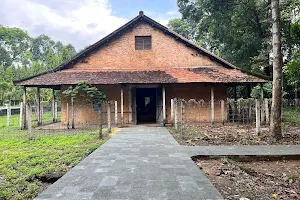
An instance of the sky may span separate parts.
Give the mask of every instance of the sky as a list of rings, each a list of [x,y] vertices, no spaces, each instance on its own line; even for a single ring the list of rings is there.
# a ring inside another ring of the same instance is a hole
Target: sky
[[[31,37],[36,37],[42,34],[50,36],[53,40],[62,42],[65,44],[71,43],[78,51],[96,42],[138,15],[139,10],[143,10],[144,14],[166,26],[170,19],[181,17],[176,4],[176,0],[1,0],[0,11],[0,25],[10,27],[17,27],[27,31]]]

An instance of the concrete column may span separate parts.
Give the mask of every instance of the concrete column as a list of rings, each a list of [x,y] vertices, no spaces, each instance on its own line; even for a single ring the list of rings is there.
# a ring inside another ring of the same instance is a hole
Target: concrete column
[[[7,126],[10,126],[11,110],[11,104],[10,99],[7,105],[6,103],[7,117]]]
[[[221,100],[221,113],[222,123],[224,126],[225,122],[225,101],[223,100]]]
[[[52,114],[53,122],[56,122],[56,119],[55,114],[56,116],[55,111],[55,100],[56,102],[55,92],[53,88],[52,90]]]
[[[261,112],[261,124],[265,124],[265,110],[263,104],[264,106],[264,97],[263,88],[263,84],[260,84],[261,89],[260,90],[261,101],[260,106],[261,104],[261,110],[260,108]]]
[[[215,112],[214,114],[215,110],[214,95],[214,88],[215,87],[211,86],[211,123],[214,124],[215,120]]]
[[[130,89],[132,89],[130,85],[128,93],[128,99],[129,113],[129,123],[132,123],[133,119],[132,121],[132,90]]]
[[[118,106],[117,108],[118,104],[116,100],[114,106],[115,104],[115,124],[117,127],[118,121]]]
[[[42,115],[41,102],[40,90],[40,87],[37,87],[37,104],[38,118],[38,125],[42,125],[42,117],[43,119]]]
[[[171,99],[171,120],[173,124],[174,116],[174,99]]]
[[[20,104],[20,113],[19,124],[19,128],[22,129],[23,127],[23,123],[24,117],[23,119],[24,108],[24,104],[22,101]]]
[[[111,102],[109,102],[111,101],[107,102],[107,132],[110,133],[111,133]]]
[[[162,90],[163,104],[163,122],[165,125],[166,121],[166,95],[165,86],[162,86]]]
[[[260,124],[261,126],[260,113],[260,102],[257,98],[255,101],[256,101],[256,131],[257,135],[260,135],[261,131],[261,127]]]
[[[124,94],[123,87],[121,84],[121,126],[124,126]]]
[[[23,109],[23,118],[22,116],[23,120],[23,129],[27,129],[28,125],[27,127],[27,114],[26,110],[27,100],[27,94],[26,87],[24,87],[23,90],[23,106],[24,104]]]

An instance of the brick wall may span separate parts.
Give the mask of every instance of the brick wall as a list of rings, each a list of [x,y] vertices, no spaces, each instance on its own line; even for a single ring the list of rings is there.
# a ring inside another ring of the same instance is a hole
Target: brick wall
[[[210,86],[203,84],[197,83],[195,84],[172,84],[166,85],[166,97],[167,121],[170,122],[171,120],[171,102],[170,104],[172,98],[194,99],[198,100],[203,99],[208,102],[210,99]],[[75,101],[75,122],[76,126],[81,125],[93,124],[97,124],[98,120],[98,112],[93,111],[92,106],[84,103],[84,97],[78,96]],[[121,114],[120,93],[121,89],[120,85],[103,85],[99,86],[96,86],[100,89],[107,95],[108,100],[118,102],[118,123],[121,124]],[[207,108],[189,109],[186,110],[186,119],[190,121],[210,121],[210,110],[207,106]],[[69,103],[69,118],[71,124],[71,105],[70,98],[62,97],[62,123],[65,125],[67,122],[67,103]],[[128,86],[124,88],[124,123],[127,124],[129,123],[129,88]],[[214,85],[215,100],[227,99],[227,90],[225,85],[219,84]],[[215,108],[215,117],[216,121],[221,121],[221,111],[220,106],[216,105]],[[114,106],[111,110],[112,112],[112,123],[114,123]],[[103,119],[104,123],[106,123],[106,113],[104,108]],[[69,86],[63,86],[62,90],[64,90]]]
[[[212,61],[207,57],[200,54],[195,50],[176,40],[176,39],[165,34],[159,30],[145,23],[140,23],[116,39],[107,43],[108,44],[92,54],[80,63],[77,63],[73,69],[86,69],[90,68],[93,69],[97,68],[104,69],[123,69],[136,68],[141,69],[143,68],[152,69],[164,67],[179,67],[202,66],[214,66],[219,65]],[[148,36],[152,35],[152,50],[135,50],[135,36]]]

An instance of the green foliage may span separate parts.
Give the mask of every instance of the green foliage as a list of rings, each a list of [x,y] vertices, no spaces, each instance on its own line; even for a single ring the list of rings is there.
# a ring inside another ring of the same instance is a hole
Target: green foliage
[[[76,53],[74,47],[70,44],[64,45],[60,42],[53,41],[49,36],[41,35],[36,38],[29,37],[28,33],[18,28],[12,28],[0,26],[0,88],[1,86],[0,95],[0,105],[11,99],[20,101],[22,98],[22,88],[13,86],[12,81],[35,75],[45,71],[50,70],[71,59]],[[51,90],[41,90],[42,95],[42,99],[51,100]],[[36,97],[32,95],[29,100],[34,101]],[[27,93],[31,93],[34,89],[29,89]]]
[[[177,4],[182,15],[182,19],[175,19],[170,21],[170,28],[179,33],[190,36],[192,40],[232,63],[240,68],[272,76],[271,29],[272,22],[270,1],[264,0],[229,0],[225,1],[215,0],[177,0]],[[285,70],[286,74],[284,78],[284,87],[287,92],[291,93],[290,87],[286,84],[294,84],[299,77],[299,62],[300,38],[299,14],[300,6],[300,0],[284,0],[280,1],[281,13],[281,25],[282,45],[283,53],[287,66]]]
[[[104,100],[106,100],[106,95],[96,87],[92,86],[85,81],[79,81],[75,87],[70,86],[67,90],[63,91],[63,94],[72,98],[73,98],[73,101],[77,96],[79,92],[82,97],[89,97],[85,99],[86,101],[86,103],[91,104],[89,103],[101,105]]]
[[[252,63],[252,58],[259,55],[262,49],[266,48],[267,40],[270,36],[270,29],[271,25],[268,12],[269,6],[266,1],[231,0],[227,1],[213,0],[198,0],[194,1],[190,0],[178,0],[178,4],[179,10],[182,14],[184,20],[191,24],[191,26],[196,27],[195,32],[195,40],[203,46],[214,52],[218,53],[223,57],[239,67],[250,70]]]
[[[173,30],[184,37],[188,39],[192,39],[193,38],[192,35],[192,31],[190,26],[183,20],[179,18],[175,18],[177,19],[173,19],[168,22],[168,27],[172,30]]]
[[[97,138],[97,130],[91,130],[65,131],[47,133],[43,132],[34,132],[38,137],[34,140],[27,140],[27,132],[12,128],[2,128],[0,131],[0,151],[2,152],[0,155],[0,178],[1,182],[0,187],[0,199],[13,199],[17,200],[30,199],[34,198],[40,192],[43,187],[43,176],[51,174],[63,174],[80,162],[84,157],[88,155],[102,144],[105,142]]]
[[[263,90],[264,98],[272,98],[272,82],[268,82],[268,83],[263,84]],[[262,98],[261,97],[261,87],[262,86],[258,85],[253,88],[251,93],[251,97],[258,99]]]

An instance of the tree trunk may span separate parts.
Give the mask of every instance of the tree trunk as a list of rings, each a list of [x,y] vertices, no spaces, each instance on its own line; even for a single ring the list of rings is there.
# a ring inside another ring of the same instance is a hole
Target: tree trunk
[[[279,0],[272,0],[271,2],[272,14],[272,18],[273,24],[272,31],[273,41],[272,39],[273,55],[273,82],[272,101],[271,114],[270,131],[273,136],[278,140],[278,139],[282,138],[281,125],[282,100],[282,77],[283,59],[281,50],[281,46],[280,23],[280,13]]]

